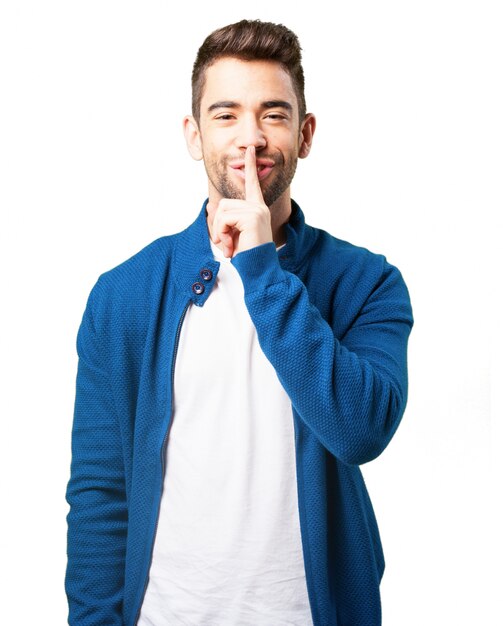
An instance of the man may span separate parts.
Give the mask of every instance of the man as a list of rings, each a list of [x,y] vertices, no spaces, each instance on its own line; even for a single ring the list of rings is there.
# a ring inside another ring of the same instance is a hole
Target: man
[[[74,420],[72,473],[68,488],[69,516],[67,588],[71,624],[85,625],[296,626],[375,626],[381,623],[379,586],[385,565],[377,525],[359,466],[378,456],[390,441],[402,417],[407,397],[406,346],[413,319],[407,289],[398,270],[383,258],[307,225],[300,207],[289,196],[297,160],[309,154],[315,128],[315,116],[306,112],[300,48],[296,36],[284,26],[246,20],[214,31],[201,46],[193,70],[193,112],[183,122],[190,155],[205,162],[210,194],[194,223],[181,233],[159,239],[120,266],[102,275],[91,293],[78,335],[79,366]]]

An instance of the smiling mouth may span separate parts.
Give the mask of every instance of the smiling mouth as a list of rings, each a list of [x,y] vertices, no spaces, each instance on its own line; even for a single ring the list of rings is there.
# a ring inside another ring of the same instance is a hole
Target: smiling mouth
[[[260,157],[256,159],[256,165],[258,171],[265,168],[274,166],[276,163],[275,159],[264,157]],[[245,165],[245,160],[241,158],[233,158],[228,161],[228,165],[234,169],[244,169]]]
[[[257,164],[257,175],[260,182],[267,177],[272,170],[274,166],[273,164]],[[245,174],[245,165],[239,166],[230,166],[233,171],[237,174],[239,178],[245,179],[246,175]]]
[[[258,165],[256,169],[259,174],[266,169],[272,169],[272,166],[262,165]],[[245,166],[242,166],[238,168],[232,168],[243,173],[244,175],[245,171]]]

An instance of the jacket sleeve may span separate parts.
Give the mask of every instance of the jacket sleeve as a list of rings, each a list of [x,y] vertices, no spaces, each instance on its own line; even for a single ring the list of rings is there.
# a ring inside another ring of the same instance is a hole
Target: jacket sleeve
[[[413,322],[408,292],[400,273],[381,256],[373,255],[382,265],[381,275],[342,338],[337,339],[332,328],[310,301],[306,287],[296,275],[281,268],[274,244],[268,243],[237,254],[232,260],[243,281],[246,305],[255,326],[262,349],[273,366],[298,415],[331,453],[346,464],[359,465],[376,458],[389,443],[403,415],[407,398],[407,341]],[[346,306],[354,306],[349,300]]]
[[[96,286],[91,293],[77,337],[77,347],[79,358],[72,439],[72,455],[71,474],[66,495],[70,508],[68,516],[68,560],[65,583],[69,606],[69,624],[77,626],[123,625],[122,607],[127,519],[125,487],[120,433],[110,384],[100,351],[102,347],[93,320],[93,302]]]

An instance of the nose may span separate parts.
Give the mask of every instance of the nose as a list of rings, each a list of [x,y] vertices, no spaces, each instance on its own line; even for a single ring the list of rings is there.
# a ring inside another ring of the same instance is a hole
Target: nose
[[[255,146],[256,150],[263,149],[267,144],[267,140],[262,128],[253,114],[252,114],[242,116],[239,124],[235,142],[239,149],[244,150],[250,145]]]

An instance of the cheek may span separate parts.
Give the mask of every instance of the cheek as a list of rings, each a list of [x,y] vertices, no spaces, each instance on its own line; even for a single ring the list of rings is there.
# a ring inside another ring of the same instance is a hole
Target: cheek
[[[217,128],[219,129],[203,127],[201,133],[201,143],[205,146],[207,151],[212,153],[215,152],[221,152],[233,142],[235,133],[231,128]]]
[[[221,145],[213,141],[209,140],[203,144],[203,150],[204,158],[209,160],[213,162],[217,162],[222,159],[222,157],[225,153]]]
[[[282,133],[277,132],[270,135],[268,139],[269,146],[275,151],[279,151],[283,153],[287,158],[293,154],[291,153],[297,154],[299,147],[298,141],[296,136],[292,136],[289,132],[287,136]]]

